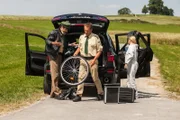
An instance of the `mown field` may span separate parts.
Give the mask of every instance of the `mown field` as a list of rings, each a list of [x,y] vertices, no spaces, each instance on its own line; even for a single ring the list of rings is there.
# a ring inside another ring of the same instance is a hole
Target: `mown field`
[[[172,16],[174,17],[169,16],[157,15],[141,15],[143,14],[139,15],[138,14],[136,15],[120,15],[122,16],[118,15],[112,15],[106,16],[111,20],[119,20],[124,19],[130,21],[134,20],[138,20],[144,22],[152,23],[154,24],[165,25],[169,24],[174,25],[180,25],[180,17]]]
[[[24,32],[30,32],[40,34],[46,37],[53,28],[53,26],[50,21],[50,17],[14,16],[0,16],[0,113],[18,108],[19,106],[26,105],[34,101],[39,99],[44,96],[42,86],[43,88],[43,77],[25,76],[25,47]],[[179,75],[180,67],[180,45],[180,19],[179,17],[147,16],[139,16],[144,20],[149,19],[148,23],[127,23],[119,22],[119,19],[125,19],[130,20],[135,18],[132,16],[126,16],[122,17],[116,16],[108,16],[109,19],[113,20],[111,23],[108,31],[111,35],[115,33],[122,32],[127,32],[132,30],[136,30],[140,31],[144,33],[151,33],[152,48],[153,48],[155,55],[159,58],[161,65],[161,71],[167,83],[166,84],[169,90],[175,92],[180,92],[180,73]],[[39,43],[33,43],[33,45],[39,45]],[[163,20],[163,24],[159,23]],[[172,22],[175,20],[177,22]]]

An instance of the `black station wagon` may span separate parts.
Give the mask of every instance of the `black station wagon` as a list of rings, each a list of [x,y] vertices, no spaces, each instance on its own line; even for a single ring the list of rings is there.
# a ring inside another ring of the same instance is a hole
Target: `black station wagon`
[[[52,23],[55,29],[57,29],[61,23],[61,22],[66,21],[70,22],[70,26],[67,36],[70,43],[76,42],[80,35],[83,34],[83,25],[88,22],[91,22],[93,26],[93,33],[97,34],[99,37],[103,46],[103,50],[101,55],[98,60],[99,62],[99,76],[102,84],[107,84],[120,82],[120,78],[126,78],[127,71],[124,68],[124,60],[125,54],[127,47],[127,38],[133,34],[137,39],[137,44],[139,45],[138,54],[139,55],[138,60],[139,66],[138,71],[136,75],[138,77],[146,77],[150,76],[150,62],[153,56],[153,52],[150,47],[150,34],[142,34],[137,31],[133,31],[126,33],[115,34],[115,40],[113,41],[110,36],[107,32],[110,21],[106,17],[98,15],[92,14],[78,13],[80,14],[67,14],[56,16],[52,19]],[[51,90],[51,76],[49,64],[49,59],[45,53],[45,46],[44,48],[46,38],[40,35],[32,33],[25,33],[26,56],[26,62],[25,71],[26,75],[44,76],[44,92],[49,94]],[[90,75],[85,82],[85,86],[95,86]],[[64,55],[64,60],[71,55]],[[59,84],[61,85],[65,84],[60,80]],[[41,49],[37,49],[37,47],[41,47]],[[30,43],[31,39],[33,44]]]

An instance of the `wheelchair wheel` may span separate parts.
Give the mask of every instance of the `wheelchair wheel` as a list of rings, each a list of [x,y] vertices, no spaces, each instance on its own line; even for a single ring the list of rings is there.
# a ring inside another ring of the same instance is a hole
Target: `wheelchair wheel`
[[[63,62],[61,65],[60,70],[60,75],[63,81],[67,84],[72,86],[81,84],[82,83],[85,81],[89,74],[89,65],[85,59],[79,56],[72,56],[70,57],[69,57],[64,61]]]

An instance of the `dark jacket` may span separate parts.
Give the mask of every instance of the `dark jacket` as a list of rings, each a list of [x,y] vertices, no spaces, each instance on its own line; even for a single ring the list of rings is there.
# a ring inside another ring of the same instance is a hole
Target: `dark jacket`
[[[65,36],[58,30],[60,29],[56,29],[51,32],[49,34],[46,40],[46,42],[45,51],[48,56],[52,58],[50,59],[56,59],[57,56],[59,52],[60,47],[58,46],[52,45],[52,42],[56,41],[59,42],[64,43],[65,41],[64,40]]]

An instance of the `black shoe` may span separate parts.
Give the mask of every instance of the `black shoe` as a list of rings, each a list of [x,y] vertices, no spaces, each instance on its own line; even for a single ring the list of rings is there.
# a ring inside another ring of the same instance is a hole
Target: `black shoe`
[[[62,92],[61,94],[55,96],[54,98],[60,100],[65,100],[65,96]]]
[[[104,95],[100,94],[99,95],[98,93],[97,98],[99,101],[104,99]]]
[[[81,101],[81,98],[78,94],[73,100],[73,102],[76,102]]]
[[[74,90],[72,90],[69,96],[68,96],[70,100],[73,100],[76,96],[76,91]]]
[[[55,97],[55,93],[54,92],[50,94],[50,98],[54,98]]]

